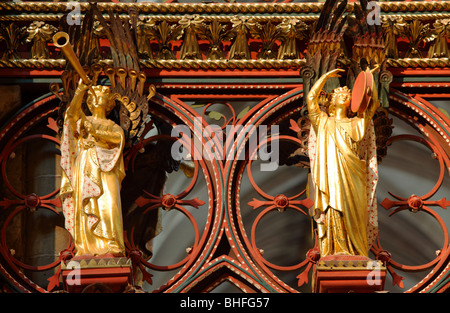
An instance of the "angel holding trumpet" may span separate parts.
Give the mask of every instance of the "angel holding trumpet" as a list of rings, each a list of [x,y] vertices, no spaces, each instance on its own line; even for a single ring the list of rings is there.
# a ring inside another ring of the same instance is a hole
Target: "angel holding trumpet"
[[[86,255],[98,255],[111,254],[115,256],[121,256],[125,254],[120,193],[121,183],[125,175],[124,163],[122,155],[125,141],[124,130],[117,124],[106,117],[116,107],[115,97],[108,86],[90,86],[80,80],[72,100],[65,113],[61,147],[61,165],[62,169],[61,196],[66,223],[66,228],[71,234],[74,240],[77,256]],[[87,106],[92,115],[86,116],[81,108],[85,97]]]

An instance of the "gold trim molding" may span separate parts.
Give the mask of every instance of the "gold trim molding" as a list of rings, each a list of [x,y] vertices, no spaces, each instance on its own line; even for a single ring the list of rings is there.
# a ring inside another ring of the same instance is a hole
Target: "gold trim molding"
[[[347,260],[329,260],[325,261],[320,259],[317,265],[317,271],[328,271],[357,270],[365,270],[365,271],[374,269],[382,271],[387,270],[382,261],[377,260],[359,260],[355,261]]]
[[[102,11],[112,10],[119,13],[127,13],[130,7],[137,9],[139,13],[156,14],[228,14],[283,13],[296,14],[320,13],[323,3],[149,3],[97,3],[98,8]],[[382,13],[419,12],[441,12],[450,10],[450,1],[433,1],[429,2],[417,1],[406,2],[402,1],[393,1],[391,2],[380,2],[380,5]],[[67,12],[72,10],[72,6],[68,3],[36,2],[21,2],[17,3],[3,2],[0,5],[0,11],[13,12],[30,12],[37,13],[60,12]],[[82,11],[86,11],[90,4],[86,2],[79,2]],[[348,3],[347,10],[352,11],[354,3]]]
[[[68,261],[68,262],[61,261],[61,270],[73,269],[98,268],[102,268],[131,267],[131,259],[124,257],[119,257],[115,258],[98,258],[84,259]]]
[[[12,14],[3,14],[0,2],[0,22],[30,22],[39,20],[45,22],[56,22],[60,20],[67,11],[56,13],[38,13],[34,12],[30,13],[21,13],[15,12]],[[416,20],[425,21],[441,19],[450,19],[450,12],[445,12],[439,13],[435,12],[429,13],[416,13],[412,14],[403,12],[391,14],[385,14],[381,15],[381,21],[383,22],[390,17],[401,18],[406,21]],[[306,15],[286,14],[280,13],[267,15],[263,14],[259,15],[255,14],[251,16],[252,21],[259,22],[265,22],[269,21],[277,22],[281,22],[287,17],[299,20],[306,23],[309,22],[315,22],[320,16],[316,14]],[[157,14],[147,15],[143,12],[141,16],[150,17],[153,21],[157,22],[165,20],[168,22],[177,22],[182,19],[184,15],[176,14]],[[217,21],[220,22],[229,22],[232,16],[225,14],[216,14],[212,15],[207,15],[201,16],[205,22]],[[127,13],[121,13],[120,17],[125,20],[130,18]],[[103,16],[108,19],[107,15]]]
[[[167,30],[185,31],[190,18],[200,16],[199,20],[207,26],[214,23],[224,27],[233,23],[236,16],[243,15],[243,19],[248,22],[247,29],[252,37],[261,40],[262,50],[271,48],[269,39],[265,38],[267,48],[261,38],[267,24],[274,30],[287,20],[296,25],[296,36],[303,41],[308,27],[317,20],[324,3],[153,3],[97,3],[98,8],[104,13],[105,20],[109,15],[105,13],[110,9],[125,19],[129,19],[129,8],[135,8],[143,17],[143,26],[149,28],[166,23]],[[0,2],[0,41],[5,40],[7,50],[1,55],[0,68],[52,70],[62,70],[65,66],[65,60],[55,53],[47,38],[43,45],[40,38],[50,32],[61,19],[64,14],[71,11],[73,7],[69,3],[59,2]],[[408,41],[420,43],[435,40],[439,36],[448,39],[448,32],[437,33],[439,27],[447,27],[450,16],[450,1],[379,2],[382,12],[381,20],[384,31],[391,31],[390,47],[397,46],[396,37],[408,37]],[[263,56],[253,54],[235,57],[227,54],[224,49],[222,57],[218,58],[180,55],[169,57],[162,56],[158,51],[154,51],[156,39],[152,37],[153,47],[144,47],[147,51],[142,51],[140,63],[143,68],[172,70],[195,69],[203,70],[258,69],[291,69],[296,70],[304,66],[306,62],[303,54],[299,52],[291,55]],[[386,53],[387,66],[393,68],[441,68],[450,67],[448,50],[435,52],[432,48],[433,53],[416,53],[402,51],[394,53]],[[20,45],[32,43],[31,54],[20,52]],[[178,34],[166,39],[164,44],[168,46],[180,39]],[[102,59],[97,62],[103,67],[112,65],[112,60]],[[82,13],[86,12],[90,5],[86,2],[79,2]],[[346,11],[353,11],[354,3],[349,3]],[[230,29],[238,31],[238,23]],[[151,35],[143,34],[147,36],[143,40],[148,41]],[[220,34],[222,41],[230,41]],[[423,34],[415,29],[423,29]],[[27,22],[32,24],[24,27]],[[95,34],[100,38],[101,34]]]
[[[306,64],[304,59],[284,60],[156,60],[140,60],[140,64],[145,68],[150,69],[180,70],[187,69],[196,69],[200,70],[215,69],[271,69],[298,69]],[[8,68],[21,69],[60,70],[64,69],[66,62],[64,59],[15,59],[13,60],[0,60],[0,69]],[[387,66],[393,68],[441,68],[450,67],[450,58],[404,58],[402,59],[387,59]],[[103,67],[112,65],[112,60],[102,60],[97,63]]]

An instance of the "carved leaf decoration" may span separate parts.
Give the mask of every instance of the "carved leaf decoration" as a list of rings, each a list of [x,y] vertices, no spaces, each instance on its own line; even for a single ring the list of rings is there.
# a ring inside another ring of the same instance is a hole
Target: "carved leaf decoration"
[[[61,200],[60,197],[56,197],[58,198],[48,200],[44,200],[46,204],[47,203],[48,205],[48,203],[53,205],[58,208],[61,208],[62,206]]]
[[[403,283],[404,277],[403,277],[399,275],[394,272],[391,272],[391,273],[393,280],[393,284],[394,286],[397,285],[401,288],[403,289],[404,288],[404,284]]]
[[[298,126],[297,122],[292,119],[290,119],[290,125],[292,125],[288,128],[290,129],[297,133],[301,131],[300,127]]]
[[[59,286],[60,282],[59,281],[59,277],[61,270],[61,266],[59,266],[57,270],[53,276],[47,279],[49,281],[49,285],[47,287],[47,291],[52,291],[55,287]]]
[[[143,280],[144,280],[150,284],[152,284],[152,279],[153,275],[148,272],[149,271],[146,271],[144,267],[140,264],[141,271],[143,276]]]
[[[6,209],[8,208],[12,205],[25,203],[24,202],[23,200],[10,200],[4,197],[2,201],[0,201],[0,208],[4,207],[2,208]]]
[[[308,275],[309,277],[309,272],[311,268],[312,264],[313,263],[309,262],[308,265],[304,271],[295,278],[298,278],[298,287],[303,286],[301,285],[307,284],[309,280]]]
[[[445,197],[440,200],[436,201],[436,205],[439,205],[441,208],[446,209],[447,209],[447,206],[450,206],[450,201],[446,200],[446,197]]]
[[[248,106],[245,108],[238,114],[237,119],[240,119],[244,117],[248,112],[250,108],[250,106]]]
[[[395,202],[387,198],[385,198],[380,204],[381,206],[387,210],[391,209],[395,204]]]
[[[224,118],[224,115],[222,113],[215,111],[209,111],[208,114],[208,116],[212,119],[219,121],[222,118]]]
[[[253,209],[256,209],[263,205],[267,204],[269,202],[265,201],[262,201],[255,198],[253,198],[253,200],[248,203],[249,205],[253,207]]]
[[[189,200],[185,200],[177,201],[181,204],[184,204],[189,205],[197,209],[201,206],[205,204],[205,202],[201,200],[196,197],[196,198]]]
[[[54,133],[58,133],[59,128],[58,127],[56,121],[54,119],[49,117],[48,120],[48,122],[47,127],[54,131],[56,132]]]
[[[146,198],[142,196],[139,197],[139,198],[135,200],[135,202],[139,207],[143,207],[149,203],[150,202],[149,199]]]

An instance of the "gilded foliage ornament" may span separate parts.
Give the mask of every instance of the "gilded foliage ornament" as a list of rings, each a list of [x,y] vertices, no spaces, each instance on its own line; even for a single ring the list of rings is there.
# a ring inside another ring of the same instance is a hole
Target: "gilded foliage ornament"
[[[229,38],[234,41],[230,49],[228,59],[238,59],[236,60],[245,59],[250,59],[250,51],[248,43],[248,34],[251,28],[254,24],[250,17],[244,16],[236,16],[230,20],[232,23],[232,28],[229,34]]]
[[[33,59],[48,59],[50,55],[49,50],[48,52],[47,42],[50,41],[53,35],[58,30],[54,26],[44,23],[44,22],[34,21],[27,29],[28,36],[26,40],[28,42],[32,42],[33,44],[31,51],[31,55]]]
[[[3,40],[6,44],[6,50],[2,57],[2,60],[21,59],[19,55],[17,50],[19,46],[27,36],[26,27],[20,27],[13,23],[3,24],[3,22],[0,26],[0,41]]]
[[[281,32],[280,28],[278,28],[273,24],[269,21],[268,23],[262,24],[257,21],[251,29],[251,33],[254,38],[262,39],[262,46],[261,50],[257,55],[257,59],[276,59],[276,54],[274,48],[275,42],[279,39]]]
[[[432,33],[431,29],[429,24],[425,24],[418,20],[413,20],[408,24],[401,28],[401,34],[409,41],[410,45],[405,55],[405,58],[423,58],[422,52],[420,51],[419,47],[424,41],[429,39]]]
[[[202,23],[199,28],[199,34],[200,38],[208,40],[210,45],[207,54],[206,58],[210,60],[221,60],[225,58],[223,51],[223,46],[222,42],[224,39],[228,32],[228,28],[226,24],[223,24],[216,20],[215,20],[207,24]]]
[[[291,19],[284,20],[279,24],[277,26],[278,29],[280,29],[280,35],[281,45],[278,52],[277,58],[282,60],[285,59],[298,59],[301,57],[299,49],[297,40],[307,38],[307,33],[308,27],[305,23],[300,20],[296,18],[289,18]]]
[[[192,16],[186,16],[182,18],[179,22],[180,27],[183,34],[183,43],[180,50],[180,60],[189,59],[201,59],[202,57],[197,37],[198,32],[201,27],[203,20],[200,16],[196,15]]]
[[[440,58],[444,57],[448,58],[450,56],[449,51],[447,40],[450,36],[450,19],[442,19],[436,20],[433,24],[432,34],[429,38],[429,41],[433,41],[431,45],[428,52],[428,58]]]

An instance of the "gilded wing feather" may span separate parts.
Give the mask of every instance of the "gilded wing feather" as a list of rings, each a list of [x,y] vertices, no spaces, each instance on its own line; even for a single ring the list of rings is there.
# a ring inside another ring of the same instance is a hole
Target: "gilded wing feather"
[[[338,0],[327,0],[324,4],[320,17],[316,24],[308,42],[306,54],[306,65],[303,70],[304,90],[304,94],[308,93],[309,89],[320,76],[336,67],[338,58],[343,53],[344,47],[343,42],[343,36],[347,26],[345,13],[347,5],[347,0],[343,1],[338,5]],[[338,79],[330,80],[324,90],[330,91],[339,85]]]
[[[309,90],[319,77],[339,66],[348,68],[347,80],[336,78],[329,79],[323,89],[328,94],[342,83],[352,88],[358,74],[367,68],[372,69],[378,65],[381,71],[375,71],[374,77],[382,107],[388,107],[388,101],[387,93],[389,81],[379,83],[381,75],[385,77],[393,76],[385,68],[384,42],[381,25],[368,23],[368,15],[373,8],[368,6],[368,0],[361,0],[353,5],[353,12],[348,12],[347,1],[327,0],[324,4],[319,18],[313,28],[307,45],[306,56],[306,65],[300,70],[303,80],[303,91],[304,95],[308,94]],[[307,120],[306,97],[303,98],[304,107],[301,115],[297,122],[299,126]],[[302,126],[301,131],[297,134],[303,142],[307,142],[309,132],[305,132]],[[308,155],[305,149],[294,152],[290,158]],[[328,96],[323,95],[323,100]]]
[[[130,12],[131,21],[122,21],[118,15],[109,10],[109,25],[98,10],[94,5],[96,11],[96,15],[99,21],[106,30],[106,35],[110,43],[110,48],[113,61],[113,67],[106,69],[111,83],[111,91],[115,94],[117,99],[120,103],[119,115],[120,125],[124,130],[127,137],[127,145],[128,147],[139,142],[141,134],[147,120],[148,108],[148,100],[149,96],[148,92],[144,92],[144,86],[146,79],[146,75],[139,67],[139,61],[136,42],[137,36],[135,32],[136,28],[132,26],[137,24],[136,16],[136,12]]]

